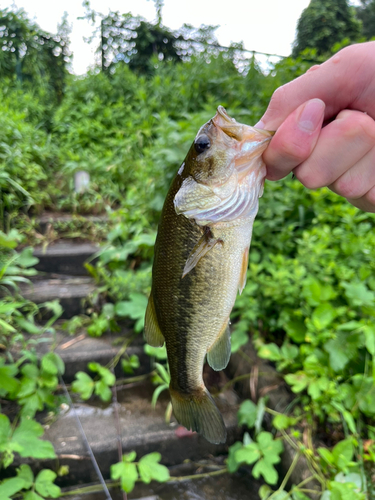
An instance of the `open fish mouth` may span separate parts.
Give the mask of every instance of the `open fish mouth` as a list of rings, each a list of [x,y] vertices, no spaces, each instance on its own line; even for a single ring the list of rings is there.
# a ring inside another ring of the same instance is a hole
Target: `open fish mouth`
[[[240,177],[247,174],[250,168],[254,166],[253,161],[256,157],[260,156],[266,148],[274,133],[266,130],[259,129],[239,123],[228,115],[224,107],[219,106],[216,114],[212,121],[218,127],[226,134],[237,141],[237,151],[235,163],[235,167]]]

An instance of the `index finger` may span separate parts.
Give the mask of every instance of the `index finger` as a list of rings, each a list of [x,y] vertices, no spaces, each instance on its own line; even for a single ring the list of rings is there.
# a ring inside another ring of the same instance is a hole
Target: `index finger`
[[[374,117],[375,113],[375,101],[369,94],[368,88],[372,82],[374,69],[371,63],[375,53],[375,42],[369,42],[364,44],[358,44],[346,47],[320,66],[313,67],[306,73],[300,77],[276,90],[262,119],[256,126],[270,130],[276,130],[287,117],[292,112],[303,103],[314,98],[320,99],[326,103],[325,119],[330,119],[343,109],[354,109],[366,112]]]

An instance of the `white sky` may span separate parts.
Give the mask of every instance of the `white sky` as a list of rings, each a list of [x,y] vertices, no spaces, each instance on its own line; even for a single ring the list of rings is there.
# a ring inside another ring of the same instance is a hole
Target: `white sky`
[[[216,33],[219,41],[222,45],[243,41],[246,49],[281,55],[290,55],[291,45],[295,37],[296,25],[302,11],[309,4],[308,0],[165,0],[162,15],[163,25],[175,30],[187,22],[197,27],[203,24],[220,25]],[[82,74],[94,63],[95,45],[90,46],[82,39],[91,35],[93,28],[88,22],[76,19],[85,13],[80,0],[66,0],[59,2],[48,0],[2,0],[1,8],[10,7],[15,3],[18,8],[23,8],[31,18],[35,20],[43,30],[54,33],[65,11],[68,12],[68,20],[72,27],[70,48],[73,53],[73,73]],[[123,13],[130,12],[134,15],[140,15],[150,21],[157,19],[153,1],[141,0],[91,0],[91,6],[93,10],[104,13],[117,10]]]

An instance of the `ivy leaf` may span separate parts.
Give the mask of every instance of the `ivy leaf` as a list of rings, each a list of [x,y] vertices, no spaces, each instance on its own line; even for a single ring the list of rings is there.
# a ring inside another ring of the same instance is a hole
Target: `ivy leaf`
[[[294,374],[288,374],[285,376],[285,380],[288,384],[292,386],[292,391],[296,393],[303,391],[307,386],[309,382],[309,380],[306,374],[302,371],[299,371]]]
[[[153,452],[142,457],[138,463],[138,468],[140,477],[144,483],[148,484],[153,479],[159,482],[164,482],[169,480],[170,476],[169,471],[167,467],[159,463],[161,459],[161,455],[157,452]]]
[[[53,483],[57,476],[58,475],[51,470],[47,469],[42,469],[37,476],[35,482],[35,488],[38,493],[44,497],[49,497],[56,498],[60,496],[61,491],[59,487]]]
[[[276,463],[280,462],[280,455],[283,450],[283,446],[281,440],[275,439],[271,433],[267,432],[262,432],[258,435],[257,440],[258,446],[262,454],[267,462],[272,463]]]
[[[135,483],[138,478],[138,474],[136,466],[134,463],[131,463],[122,461],[111,466],[111,478],[116,480],[117,479],[121,479],[121,488],[127,493],[131,492],[134,488]]]
[[[94,389],[94,381],[89,375],[84,372],[80,372],[76,373],[76,379],[72,385],[72,391],[80,394],[81,397],[84,401],[90,398]]]

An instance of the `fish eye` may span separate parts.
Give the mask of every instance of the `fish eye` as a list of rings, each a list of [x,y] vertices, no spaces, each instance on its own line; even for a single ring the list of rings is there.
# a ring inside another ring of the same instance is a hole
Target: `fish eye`
[[[196,140],[194,144],[195,149],[198,154],[200,154],[209,149],[211,145],[210,140],[207,135],[203,134],[196,139]]]

